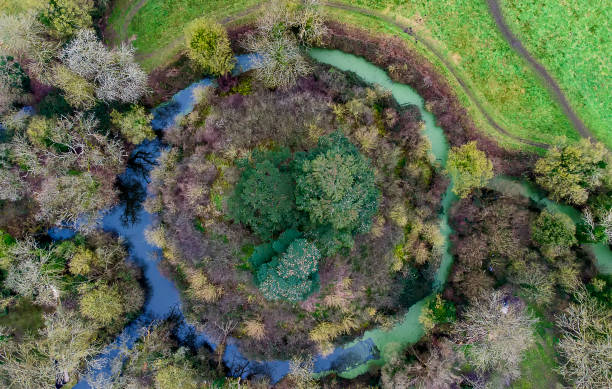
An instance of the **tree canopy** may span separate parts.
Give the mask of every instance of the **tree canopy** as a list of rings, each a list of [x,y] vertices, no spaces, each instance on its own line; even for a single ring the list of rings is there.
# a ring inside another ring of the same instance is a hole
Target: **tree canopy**
[[[543,254],[549,258],[554,258],[568,251],[570,247],[577,243],[575,236],[576,231],[576,227],[572,220],[567,215],[560,213],[552,213],[545,209],[531,225],[531,235],[534,242],[541,247]]]
[[[298,209],[308,213],[311,222],[317,226],[331,225],[335,230],[341,230],[353,233],[363,233],[368,231],[371,225],[372,218],[378,209],[380,193],[375,184],[374,172],[370,163],[345,136],[338,131],[320,139],[318,147],[306,154],[298,156],[295,161],[296,193],[296,201]]]
[[[50,28],[50,34],[57,38],[66,38],[71,36],[76,33],[79,29],[86,28],[92,25],[92,19],[90,13],[93,9],[93,0],[51,0],[43,11],[40,17],[41,21]]]
[[[295,302],[303,299],[312,292],[315,284],[313,277],[318,270],[318,262],[321,256],[318,250],[314,244],[302,238],[297,238],[290,242],[286,249],[278,256],[274,257],[268,262],[262,264],[257,270],[256,275],[259,287],[265,297],[270,300],[285,300]],[[281,243],[275,246],[275,250],[284,248],[285,244]],[[281,235],[278,242],[286,238]]]
[[[265,153],[259,152],[254,153],[252,161],[243,161],[239,164],[245,167],[232,195],[228,201],[228,208],[229,216],[236,221],[249,226],[261,239],[268,240],[275,235],[296,224],[298,216],[295,204],[293,180],[286,164],[282,164],[290,155],[287,149]]]
[[[206,72],[215,75],[223,75],[231,71],[234,66],[235,60],[227,33],[224,27],[218,23],[206,18],[200,18],[191,22],[184,30],[188,56],[192,60],[201,68]]]
[[[580,205],[586,203],[590,193],[605,183],[610,184],[612,180],[612,156],[602,143],[594,142],[589,139],[583,139],[573,145],[564,141],[549,150],[546,156],[537,161],[535,166],[536,182],[549,192],[552,199],[556,201],[566,201],[573,204]]]
[[[447,165],[447,170],[453,180],[453,192],[462,198],[467,197],[473,189],[485,186],[489,180],[493,177],[493,167],[491,161],[487,159],[486,154],[477,148],[477,143],[473,141],[458,147],[453,147],[449,154]]]

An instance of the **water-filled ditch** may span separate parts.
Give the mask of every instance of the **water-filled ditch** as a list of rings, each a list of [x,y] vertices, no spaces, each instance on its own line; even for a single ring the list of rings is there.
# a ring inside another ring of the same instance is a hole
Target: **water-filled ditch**
[[[161,250],[147,243],[143,232],[153,224],[153,216],[145,211],[141,204],[147,194],[146,190],[149,174],[161,150],[162,144],[157,140],[140,144],[132,154],[126,172],[119,177],[119,182],[128,190],[123,202],[105,213],[102,219],[102,228],[106,231],[115,232],[128,243],[131,259],[143,268],[144,275],[150,287],[150,293],[143,315],[126,327],[114,343],[100,357],[101,365],[93,374],[103,378],[109,376],[111,360],[119,355],[118,345],[122,343],[131,347],[140,334],[140,330],[155,319],[174,313],[181,317],[181,305],[179,292],[173,283],[159,271],[157,264],[161,257]],[[428,297],[413,305],[398,324],[389,330],[374,329],[348,344],[337,348],[329,355],[315,357],[314,366],[315,373],[322,374],[333,371],[346,378],[352,378],[367,371],[370,364],[384,362],[387,347],[403,346],[418,341],[424,333],[418,318]],[[353,72],[367,83],[376,84],[390,91],[400,105],[414,105],[418,107],[425,125],[424,133],[431,142],[433,156],[441,169],[445,165],[449,150],[449,146],[442,129],[436,125],[434,116],[424,108],[424,99],[408,86],[393,82],[385,71],[361,58],[335,50],[312,49],[309,54],[316,60],[340,69]],[[289,361],[250,361],[240,352],[238,340],[229,338],[223,360],[232,375],[245,377],[257,374],[268,375],[274,383],[289,372]],[[192,111],[195,103],[194,91],[197,87],[210,85],[214,80],[204,79],[177,93],[172,99],[153,110],[154,117],[152,124],[155,130],[163,130],[175,123],[181,117]],[[442,260],[434,280],[434,291],[442,289],[454,260],[450,254],[449,237],[452,232],[448,222],[448,212],[457,197],[451,192],[452,182],[443,196],[441,204],[440,223],[445,242]],[[542,206],[556,207],[574,218],[580,217],[575,210],[552,203],[527,184],[499,177],[490,184],[497,189],[514,190],[519,194],[528,196]],[[601,271],[609,274],[612,270],[612,254],[607,246],[594,244],[593,249],[598,259]],[[188,323],[183,323],[181,330],[182,334],[193,333],[197,344],[206,344],[213,349],[217,346],[204,333],[197,333]],[[236,73],[250,70],[253,65],[253,56],[239,56]],[[73,234],[67,229],[52,229],[49,234],[56,239],[67,239]],[[74,387],[79,389],[91,387],[84,379]]]

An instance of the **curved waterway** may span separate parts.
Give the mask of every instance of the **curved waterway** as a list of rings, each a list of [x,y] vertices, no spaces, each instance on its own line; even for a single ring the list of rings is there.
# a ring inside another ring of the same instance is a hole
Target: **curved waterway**
[[[105,231],[117,233],[129,245],[130,259],[142,267],[144,275],[150,287],[150,292],[143,314],[124,329],[122,333],[105,351],[98,359],[99,364],[89,376],[103,380],[110,379],[112,362],[120,357],[119,346],[131,347],[141,334],[142,329],[157,319],[176,314],[182,317],[180,295],[173,282],[160,272],[157,265],[162,256],[161,250],[147,243],[143,232],[154,223],[154,217],[145,211],[141,205],[147,195],[147,187],[150,171],[154,166],[162,148],[160,140],[141,143],[131,155],[126,171],[117,179],[125,189],[122,203],[106,212],[102,218],[102,226]],[[388,349],[417,342],[423,335],[423,329],[418,319],[424,305],[431,295],[411,306],[400,322],[390,330],[374,329],[346,345],[338,347],[329,355],[314,357],[314,372],[320,375],[334,371],[344,378],[352,378],[366,372],[371,364],[379,364],[384,362]],[[351,71],[367,83],[376,84],[390,91],[400,105],[414,105],[418,107],[425,125],[424,133],[430,141],[432,154],[440,168],[444,168],[448,156],[449,146],[442,129],[436,125],[434,116],[425,109],[423,99],[409,86],[393,82],[383,70],[361,58],[335,50],[313,49],[309,51],[313,59],[345,71]],[[289,362],[280,360],[268,361],[256,361],[247,359],[240,351],[238,341],[230,337],[225,350],[223,360],[231,375],[245,377],[264,374],[276,383],[289,372]],[[178,93],[169,101],[153,109],[152,128],[162,131],[175,124],[179,119],[193,110],[195,103],[194,89],[212,84],[214,80],[208,78],[191,85]],[[449,237],[452,232],[448,222],[448,212],[457,198],[452,192],[451,182],[441,201],[440,225],[445,241],[442,260],[434,280],[434,292],[441,290],[447,278],[453,259],[450,253]],[[193,335],[197,346],[206,345],[215,350],[216,345],[206,334],[199,332],[183,320],[179,331],[182,336]],[[236,75],[253,67],[255,57],[251,55],[237,57]],[[536,191],[522,183],[516,183],[519,193],[546,202]],[[68,239],[74,234],[70,229],[50,229],[50,236],[55,239]],[[593,248],[598,258],[608,256],[608,264],[612,263],[612,257],[608,246]],[[503,177],[491,183],[503,188],[514,182]],[[91,387],[84,378],[74,387],[80,389]]]

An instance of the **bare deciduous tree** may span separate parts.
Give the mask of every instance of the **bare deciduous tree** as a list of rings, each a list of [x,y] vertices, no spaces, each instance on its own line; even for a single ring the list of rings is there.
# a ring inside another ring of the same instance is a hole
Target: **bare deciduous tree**
[[[147,91],[147,75],[134,60],[134,50],[130,45],[122,44],[119,49],[109,50],[103,45],[92,30],[80,30],[76,36],[62,51],[60,58],[62,62],[77,74],[95,83],[96,87],[96,96],[105,101],[118,101],[126,103],[135,103]]]
[[[467,356],[469,362],[481,373],[491,372],[501,376],[507,380],[517,379],[520,375],[519,365],[522,358],[522,353],[534,343],[533,326],[538,320],[532,318],[520,302],[506,301],[505,296],[498,290],[484,296],[465,311],[462,319],[456,323],[455,333],[459,342],[470,346]]]
[[[50,261],[52,256],[52,251],[48,250],[40,250],[34,240],[30,238],[22,241],[18,241],[10,247],[9,252],[13,260],[5,281],[5,286],[20,295],[29,298],[42,305],[54,305],[58,303],[60,295],[57,283],[59,279],[59,275],[53,271],[44,269],[44,265]]]
[[[260,35],[251,35],[245,40],[244,45],[248,50],[259,54],[256,61],[256,75],[267,86],[271,88],[287,88],[295,84],[297,79],[310,73],[312,69],[304,57],[295,38],[287,34],[271,39]]]
[[[2,343],[0,351],[0,380],[10,388],[42,388],[51,387],[57,383],[64,385],[70,381],[72,375],[88,364],[89,360],[101,350],[94,345],[95,331],[86,325],[75,313],[59,308],[56,312],[45,316],[45,325],[41,332],[40,337],[27,337]]]
[[[296,389],[316,389],[320,387],[313,375],[314,369],[314,361],[312,357],[295,356],[290,360],[290,364],[288,377]]]
[[[607,388],[612,387],[612,310],[604,306],[593,297],[589,296],[588,292],[582,287],[574,296],[575,302],[570,304],[564,313],[558,316],[556,323],[561,330],[561,339],[558,346],[563,362],[559,369],[560,374],[567,380],[572,383],[578,388]]]
[[[16,171],[12,170],[7,166],[3,166],[2,162],[0,160],[0,181],[2,184],[0,187],[0,200],[17,201],[21,198],[25,189],[23,181],[19,175]]]
[[[56,55],[59,48],[59,43],[45,38],[45,28],[36,18],[34,14],[28,13],[16,15],[0,15],[0,53],[4,53],[12,55],[19,59],[19,62],[26,63],[29,71],[42,81],[46,82],[50,80],[51,74],[48,65]]]
[[[78,175],[69,175],[57,177],[49,177],[44,180],[39,191],[35,192],[34,197],[40,206],[37,218],[51,223],[58,223],[63,222],[74,223],[80,230],[87,230],[95,226],[98,218],[98,212],[110,206],[116,195],[114,189],[103,186],[89,173],[85,173]],[[102,189],[106,189],[107,193],[101,193]]]
[[[443,340],[429,345],[429,350],[424,353],[419,353],[411,347],[411,354],[415,360],[411,362],[407,362],[403,354],[397,351],[393,353],[389,364],[385,365],[382,370],[382,387],[386,389],[399,388],[440,389],[446,389],[462,381],[459,371],[460,364],[464,362],[462,355],[453,349],[454,345],[449,340]]]
[[[269,4],[267,10],[258,21],[257,31],[246,38],[243,44],[247,50],[258,53],[256,75],[270,88],[286,88],[294,85],[297,79],[310,73],[312,69],[301,52],[300,45],[320,44],[327,33],[322,13],[317,0],[309,0],[297,7],[285,1],[275,0]]]

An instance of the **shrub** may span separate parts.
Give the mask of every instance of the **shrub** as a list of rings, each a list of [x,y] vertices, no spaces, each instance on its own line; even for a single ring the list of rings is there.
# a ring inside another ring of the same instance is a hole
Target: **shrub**
[[[320,254],[315,245],[304,239],[295,239],[289,245],[286,250],[280,257],[274,258],[271,261],[260,266],[256,275],[259,287],[266,299],[273,300],[285,300],[295,302],[303,299],[313,290],[314,284],[312,277],[318,271],[318,262],[320,258]]]
[[[40,17],[41,21],[50,28],[50,32],[54,37],[63,39],[74,35],[78,30],[92,26],[92,19],[90,14],[93,9],[93,0],[50,0],[47,6],[43,11]]]
[[[190,297],[207,302],[212,302],[218,299],[221,294],[221,290],[211,283],[209,281],[206,275],[201,271],[193,271],[188,274],[187,278],[189,285],[187,293]]]
[[[534,242],[541,247],[542,253],[547,257],[553,259],[569,251],[570,247],[577,243],[575,236],[576,229],[575,225],[569,216],[561,213],[552,213],[545,209],[531,225],[531,235]]]
[[[51,92],[46,96],[42,99],[37,108],[40,115],[49,118],[61,116],[65,116],[69,115],[72,111],[72,107],[68,103],[64,97],[60,92]]]
[[[84,78],[70,71],[66,66],[59,65],[54,68],[54,77],[53,77],[55,86],[63,90],[66,101],[72,106],[79,109],[89,109],[95,104],[94,89],[94,85],[89,82]]]
[[[13,104],[18,103],[25,103],[28,99],[27,92],[29,88],[29,78],[18,63],[14,61],[14,58],[10,56],[0,56],[0,114],[4,113],[12,108]]]
[[[155,377],[155,389],[196,389],[199,387],[197,383],[197,376],[194,370],[186,366],[167,365],[158,368]]]
[[[478,149],[476,141],[472,141],[460,147],[453,147],[449,154],[447,165],[447,170],[453,181],[453,192],[463,198],[467,197],[473,189],[485,186],[489,180],[493,177],[493,169],[491,161],[487,159],[486,154]]]
[[[432,299],[423,310],[419,317],[419,321],[424,327],[426,332],[430,331],[438,324],[446,324],[453,323],[456,318],[456,309],[453,303],[442,299],[441,295],[437,294],[435,299]]]
[[[309,333],[310,339],[316,343],[323,354],[326,354],[333,349],[332,340],[340,335],[349,333],[358,328],[357,322],[355,321],[353,316],[349,315],[336,322],[322,322],[316,325]]]
[[[575,144],[569,144],[563,140],[559,145],[552,148],[547,152],[546,156],[538,160],[535,166],[536,182],[550,192],[551,198],[556,201],[565,201],[579,205],[583,204],[587,201],[589,194],[604,183],[612,181],[612,175],[611,154],[602,143],[594,142],[589,139],[583,139]]]
[[[56,125],[55,121],[46,118],[41,116],[34,116],[30,121],[26,130],[26,133],[29,141],[33,144],[42,148],[46,145],[47,138],[52,128]]]
[[[231,197],[228,202],[228,214],[234,220],[248,226],[262,239],[268,240],[278,233],[295,225],[299,218],[295,207],[294,190],[293,180],[287,166],[282,163],[290,157],[289,150],[284,149],[279,151],[266,153],[257,151],[253,155],[253,162],[243,161],[239,164],[245,167]]]
[[[200,18],[191,22],[185,29],[185,39],[189,58],[193,61],[206,72],[215,75],[223,75],[231,71],[234,66],[235,60],[227,33],[224,27],[218,23],[206,18]]]
[[[20,64],[14,60],[13,56],[0,56],[0,80],[4,88],[13,88],[25,92],[29,90],[30,81],[28,76],[22,68]]]
[[[149,113],[146,113],[144,107],[137,105],[132,105],[128,111],[123,113],[113,110],[110,115],[112,125],[118,129],[123,137],[133,144],[138,144],[146,140],[151,140],[155,138],[155,134],[150,124],[151,120],[153,119],[153,115]]]
[[[121,296],[117,288],[109,286],[105,284],[101,284],[94,289],[86,292],[81,296],[80,303],[80,310],[83,315],[103,325],[108,325],[116,319],[121,319],[125,311],[122,302]]]
[[[95,254],[90,250],[83,248],[75,253],[73,257],[70,261],[69,266],[70,273],[77,275],[88,275],[91,271],[91,265],[96,261]]]
[[[265,338],[266,335],[264,323],[261,320],[251,319],[244,322],[244,331],[247,336],[257,340],[261,340]]]

